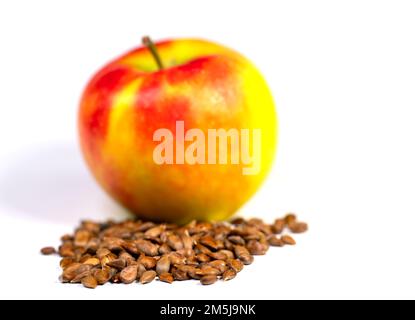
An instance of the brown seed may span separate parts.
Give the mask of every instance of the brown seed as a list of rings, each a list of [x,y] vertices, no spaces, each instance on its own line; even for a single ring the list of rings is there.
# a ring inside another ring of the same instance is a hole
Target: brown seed
[[[249,254],[249,252],[247,248],[243,246],[239,245],[236,245],[234,248],[235,253],[238,258],[240,258],[238,257],[244,254]]]
[[[171,283],[175,280],[174,279],[171,273],[164,273],[160,275],[159,276],[159,280],[163,282],[170,283]]]
[[[128,253],[134,254],[135,255],[139,255],[140,253],[140,251],[137,246],[135,242],[133,241],[125,241],[124,245],[123,243],[123,248],[128,251]]]
[[[103,240],[103,245],[109,250],[114,253],[118,253],[123,250],[123,247],[127,245],[125,241],[123,239],[113,236],[109,237],[105,237]]]
[[[111,277],[110,273],[107,270],[97,269],[93,271],[93,275],[99,285],[102,285],[109,281]]]
[[[248,226],[239,227],[239,229],[233,230],[238,232],[236,233],[244,237],[251,236],[249,235],[254,236],[258,235],[259,231],[257,227],[253,226],[246,225]]]
[[[283,235],[281,238],[281,239],[285,244],[290,245],[295,245],[296,243],[296,242],[291,236],[287,235]]]
[[[88,252],[94,255],[99,248],[100,244],[100,240],[97,238],[91,238],[86,247]]]
[[[173,233],[169,231],[165,231],[161,233],[159,237],[159,238],[161,242],[162,243],[166,243],[167,245],[167,241],[168,237]],[[169,248],[171,249],[170,246]]]
[[[289,225],[289,228],[292,233],[303,233],[307,231],[308,229],[308,225],[305,223],[301,222],[297,222]]]
[[[75,278],[78,275],[86,271],[88,271],[93,267],[90,265],[86,265],[79,263],[74,263],[70,265],[63,271],[62,276],[62,281],[65,282],[69,282]]]
[[[187,275],[191,278],[193,279],[200,280],[202,276],[202,273],[201,269],[195,267],[191,267],[191,269],[187,271]]]
[[[137,265],[137,280],[140,280],[141,277],[144,272],[146,272],[146,269],[143,264],[139,263]]]
[[[82,282],[83,286],[87,288],[93,289],[97,287],[98,283],[96,279],[91,275],[84,277],[81,282]]]
[[[223,249],[219,251],[218,250],[218,254],[222,254],[226,255],[227,259],[232,259],[234,258],[234,254],[233,251],[224,249]]]
[[[176,252],[173,252],[169,254],[169,259],[170,257],[171,264],[177,264],[177,265],[181,264],[185,264],[186,262],[186,257]]]
[[[106,248],[101,248],[97,250],[96,254],[99,259],[101,259],[106,256],[110,254],[111,252]]]
[[[265,235],[269,235],[273,233],[272,228],[271,226],[264,224],[260,224],[262,225],[257,225],[258,230],[262,232]]]
[[[194,269],[195,267],[190,265],[186,265],[182,264],[184,265],[175,265],[174,268],[178,269],[176,270],[181,270],[185,272],[188,272]]]
[[[172,250],[168,244],[166,243],[162,243],[159,248],[159,254],[161,255],[168,254],[168,253],[172,252]]]
[[[138,261],[140,263],[147,269],[151,269],[155,267],[157,263],[156,259],[152,257],[145,256],[141,256]]]
[[[202,262],[207,262],[211,260],[211,258],[207,255],[202,253],[197,255],[196,254],[196,258],[198,261],[204,263]]]
[[[78,268],[82,265],[79,263],[75,262],[69,265],[64,269],[62,274],[61,277],[62,282],[69,282],[79,273],[77,272]]]
[[[81,247],[85,247],[88,243],[90,239],[91,235],[91,234],[88,230],[84,230],[80,229],[82,230],[78,230],[75,234],[74,242],[75,246]]]
[[[136,280],[137,276],[137,265],[130,265],[122,270],[120,273],[120,279],[124,284],[128,284],[133,282]]]
[[[120,270],[107,266],[103,267],[102,266],[102,270],[104,270],[108,272],[110,274],[111,278],[120,272],[118,271]]]
[[[228,237],[228,240],[232,242],[233,244],[240,245],[245,245],[245,241],[241,236],[237,235],[232,235]]]
[[[203,253],[209,255],[211,252],[212,254],[211,250],[199,243],[198,242],[195,246],[195,252],[198,254]]]
[[[100,264],[100,260],[99,259],[95,257],[92,257],[87,259],[82,263],[84,264],[88,264],[94,266],[96,266]]]
[[[174,279],[179,281],[188,280],[189,278],[189,277],[186,271],[178,269],[174,269],[172,270],[172,274],[174,278]]]
[[[217,250],[218,248],[218,246],[215,240],[210,236],[205,236],[200,239],[200,243],[205,246],[214,250]]]
[[[213,252],[209,254],[210,257],[216,260],[226,260],[228,257],[229,256],[225,253],[218,251],[220,252]]]
[[[153,239],[159,237],[161,233],[165,230],[165,225],[160,225],[149,229],[146,231],[145,231],[144,235],[146,239]]]
[[[225,239],[225,235],[223,235],[219,233],[219,234],[216,235],[215,239],[216,245],[216,249],[214,250],[218,250],[225,249],[224,240]]]
[[[86,248],[84,247],[76,247],[74,250],[74,257],[75,261],[80,262],[81,259],[86,252]]]
[[[70,258],[67,257],[60,260],[60,266],[62,269],[66,269],[65,268],[75,262],[74,261],[72,258]]]
[[[82,279],[90,275],[91,274],[91,270],[85,270],[85,271],[75,276],[70,282],[71,283],[81,283]]]
[[[280,247],[284,246],[284,242],[279,238],[274,235],[272,236],[268,239],[268,243],[272,246]]]
[[[130,254],[127,252],[124,251],[119,254],[119,259],[125,260],[125,261],[127,264],[128,265],[132,264],[137,261],[135,259],[131,254]]]
[[[223,273],[222,278],[225,281],[227,281],[235,278],[237,273],[236,272],[236,271],[232,269],[229,269],[227,270]]]
[[[67,257],[74,258],[75,256],[75,254],[73,246],[70,244],[64,244],[59,247],[59,255],[62,257]]]
[[[246,265],[248,265],[252,263],[253,262],[253,258],[249,252],[248,249],[242,246],[237,245],[236,247],[235,245],[235,253],[238,258]]]
[[[236,259],[228,259],[227,262],[228,266],[234,270],[238,273],[239,272],[243,269],[244,265],[240,260]]]
[[[212,233],[211,231],[211,235],[213,233],[212,237],[218,242],[224,241],[227,237],[232,229],[228,224],[222,222],[218,222],[220,223],[214,224],[214,228]]]
[[[126,266],[126,261],[123,259],[116,259],[112,261],[109,261],[106,265],[110,267],[115,268],[119,270],[123,270]]]
[[[243,255],[238,258],[244,263],[242,264],[248,265],[252,264],[254,259],[255,258],[251,255]]]
[[[190,266],[197,266],[199,265],[199,261],[197,260],[196,256],[193,251],[192,254],[192,255],[186,258],[186,264]]]
[[[284,220],[287,226],[291,226],[290,225],[295,223],[297,219],[296,215],[292,213],[290,213],[285,216]]]
[[[254,240],[249,240],[246,247],[249,250],[250,254],[255,255],[263,255],[267,252],[268,248],[269,248],[267,244],[264,244],[258,241]]]
[[[184,234],[181,237],[181,238],[183,245],[184,249],[193,249],[194,242],[192,237],[189,234],[187,230],[186,230]]]
[[[235,254],[243,263],[247,265],[252,263],[254,260],[254,259],[249,252],[248,249],[242,246],[235,246]]]
[[[285,223],[286,224],[284,219],[276,219],[274,223],[271,227],[272,232],[275,234],[281,234],[283,231],[285,227]]]
[[[189,235],[187,231],[185,231],[187,232],[183,235],[181,237],[183,245],[183,254],[187,257],[189,257],[193,255],[193,247],[194,243],[193,238]]]
[[[158,262],[157,261],[156,270],[157,274],[160,275],[166,273],[168,273],[170,269],[170,260],[168,256],[162,256]]]
[[[155,278],[157,274],[156,273],[154,270],[151,270],[144,272],[140,278],[140,283],[144,284],[152,282]]]
[[[104,267],[105,266],[110,262],[114,260],[116,260],[111,257],[112,256],[107,255],[109,256],[104,256],[101,260],[101,262],[100,260],[102,266]]]
[[[207,275],[203,276],[200,280],[200,283],[203,285],[210,285],[216,282],[217,280],[217,276],[215,275]]]
[[[219,270],[221,274],[222,273],[224,272],[228,269],[227,266],[226,262],[222,260],[215,260],[210,262],[209,261],[208,265]]]
[[[183,249],[183,243],[180,237],[174,234],[172,234],[167,237],[167,244],[173,249],[177,251]]]
[[[155,244],[147,240],[140,239],[135,242],[138,249],[146,255],[149,256],[156,256],[158,253],[158,245]]]
[[[50,255],[56,253],[56,252],[55,248],[51,247],[45,247],[41,249],[41,253],[44,255]]]
[[[225,239],[224,242],[225,248],[230,251],[233,251],[234,249],[234,244],[230,241],[227,239]]]
[[[216,268],[212,267],[208,265],[202,265],[200,269],[200,273],[199,274],[203,276],[208,275],[218,275],[222,273]]]

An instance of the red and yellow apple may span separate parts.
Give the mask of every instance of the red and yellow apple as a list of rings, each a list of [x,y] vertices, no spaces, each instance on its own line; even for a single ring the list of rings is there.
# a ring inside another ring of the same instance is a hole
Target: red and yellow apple
[[[276,146],[277,120],[273,100],[265,80],[251,62],[235,51],[215,43],[196,39],[176,39],[153,44],[147,40],[146,45],[135,49],[112,61],[95,74],[86,87],[81,100],[78,121],[81,147],[88,166],[99,183],[109,194],[132,212],[143,218],[183,223],[193,219],[208,220],[222,220],[236,212],[257,190],[266,176],[272,164]],[[154,131],[165,127],[174,133],[177,121],[183,121],[185,129],[198,128],[207,134],[208,129],[261,129],[260,171],[253,175],[243,174],[244,163],[210,164],[156,164],[153,158],[154,149],[160,142],[154,141]]]

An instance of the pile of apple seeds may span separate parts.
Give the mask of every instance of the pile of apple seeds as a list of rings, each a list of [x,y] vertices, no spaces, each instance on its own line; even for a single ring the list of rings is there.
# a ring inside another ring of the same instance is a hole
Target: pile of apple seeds
[[[199,222],[195,221],[183,226],[173,224],[134,220],[100,223],[84,220],[73,235],[64,235],[61,239],[62,243],[57,252],[62,258],[60,264],[63,271],[60,280],[64,283],[81,283],[88,288],[95,288],[108,282],[129,284],[137,281],[143,284],[148,283],[156,279],[167,283],[195,279],[204,285],[214,284],[219,278],[226,281],[233,279],[245,267],[254,261],[254,255],[264,255],[270,246],[279,247],[295,244],[295,240],[285,232],[298,233],[305,232],[308,228],[306,223],[299,222],[294,214],[289,214],[281,219],[276,219],[273,224],[266,224],[259,218],[248,219],[237,218],[229,222]],[[44,247],[40,253],[47,255],[57,253],[53,247]]]

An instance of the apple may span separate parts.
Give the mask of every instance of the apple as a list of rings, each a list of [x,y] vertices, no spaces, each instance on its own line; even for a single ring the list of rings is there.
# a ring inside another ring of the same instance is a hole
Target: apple
[[[136,215],[145,219],[183,223],[193,220],[221,220],[230,217],[256,192],[270,170],[276,149],[277,119],[274,103],[269,89],[263,77],[251,62],[236,51],[210,41],[195,39],[176,39],[154,43],[146,36],[142,46],[123,54],[99,70],[88,83],[82,95],[78,117],[78,126],[82,152],[91,171],[98,182],[111,196]],[[221,137],[210,134],[220,131],[226,135]],[[251,166],[257,168],[249,173],[243,170]],[[257,163],[248,162],[254,155]]]

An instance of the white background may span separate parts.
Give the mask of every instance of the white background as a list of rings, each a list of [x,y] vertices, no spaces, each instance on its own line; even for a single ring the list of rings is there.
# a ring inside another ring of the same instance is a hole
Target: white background
[[[0,229],[1,275],[0,298],[130,298],[135,299],[284,298],[415,298],[415,231],[415,5],[413,1],[240,1],[71,1],[1,1],[0,6]],[[63,285],[58,282],[58,258],[40,256],[38,252],[44,245],[58,245],[60,235],[71,230],[83,218],[123,217],[123,211],[101,191],[89,175],[78,150],[76,128],[76,115],[80,94],[88,78],[107,61],[139,44],[141,37],[148,34],[154,38],[201,37],[217,41],[234,48],[253,60],[267,79],[277,101],[280,123],[279,149],[273,172],[261,190],[242,211],[245,216],[260,216],[270,221],[288,211],[294,211],[310,224],[310,232],[297,237],[298,246],[272,250],[247,268],[233,281],[203,287],[195,282],[167,284],[155,282],[148,285],[108,285],[89,291],[77,285]]]

